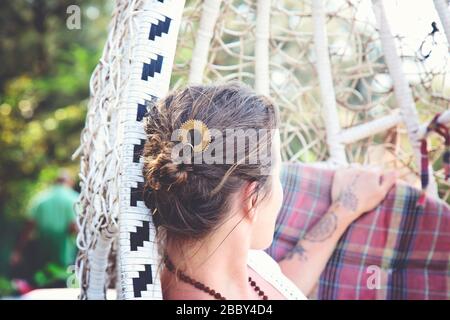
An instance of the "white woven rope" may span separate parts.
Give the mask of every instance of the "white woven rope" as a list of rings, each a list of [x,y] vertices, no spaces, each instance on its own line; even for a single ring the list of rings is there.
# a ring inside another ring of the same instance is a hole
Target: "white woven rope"
[[[269,61],[269,53],[270,17],[271,1],[262,0],[258,0],[257,5],[256,27],[255,34],[255,91],[261,94],[268,95],[270,94]]]
[[[341,164],[347,163],[347,159],[345,153],[344,146],[337,138],[340,130],[339,118],[336,103],[336,97],[333,83],[331,67],[328,52],[328,41],[326,29],[324,5],[322,0],[316,0],[312,2],[312,15],[314,27],[314,46],[317,59],[315,65],[319,81],[322,104],[322,113],[327,133],[327,140],[330,157],[330,161],[334,163]]]
[[[449,5],[447,0],[433,0],[435,8],[438,14],[444,30],[445,36],[446,34],[447,41],[450,45],[450,18]]]
[[[146,106],[146,102],[160,98],[166,94],[169,87],[178,31],[184,2],[172,0],[140,0],[134,1],[118,0],[113,14],[109,36],[101,59],[91,79],[91,99],[89,105],[85,128],[82,133],[81,146],[74,155],[82,154],[80,176],[81,181],[80,212],[78,222],[81,231],[77,239],[80,250],[77,260],[78,275],[82,284],[81,299],[106,299],[105,291],[113,275],[107,273],[109,260],[114,265],[116,260],[110,256],[114,240],[119,243],[119,282],[120,286],[119,297],[124,299],[145,298],[162,298],[156,267],[158,259],[150,217],[137,188],[142,180],[142,163],[134,161],[136,156],[135,147],[141,145],[141,141],[145,138],[142,123],[137,121],[138,105]],[[130,244],[133,232],[147,223],[148,227],[144,234],[151,233],[134,251]],[[141,281],[141,272],[150,266],[154,268],[150,277]],[[149,65],[151,70],[143,71],[145,63]],[[142,81],[144,71],[148,73],[148,77]],[[133,196],[138,197],[131,206]],[[144,286],[137,290],[135,284]]]
[[[208,54],[210,47],[210,42],[213,36],[216,23],[220,10],[222,0],[205,0],[202,9],[202,14],[200,22],[200,26],[198,30],[190,66],[189,80],[187,81],[191,84],[199,84],[203,82],[203,76],[207,61]]]
[[[142,162],[137,147],[141,148],[146,139],[142,122],[142,107],[146,111],[147,104],[163,97],[168,93],[179,28],[185,1],[173,0],[146,0],[133,14],[133,23],[130,32],[132,40],[128,57],[129,65],[123,66],[131,70],[124,93],[125,97],[120,104],[119,113],[121,117],[118,128],[120,135],[118,140],[122,141],[119,180],[120,186],[119,201],[120,205],[119,228],[119,274],[121,290],[121,298],[126,299],[162,299],[161,285],[157,267],[160,261],[156,240],[156,233],[151,219],[151,215],[143,201],[143,189]]]
[[[407,128],[409,138],[418,168],[421,166],[421,158],[419,136],[420,124],[416,107],[410,87],[402,68],[402,62],[397,53],[396,45],[385,14],[382,0],[372,0],[374,14],[378,24],[381,43],[383,48],[384,55],[389,72],[393,81],[394,92],[400,109],[400,114]],[[437,196],[437,185],[434,178],[432,166],[428,167],[430,180],[427,191],[431,195]]]
[[[116,178],[119,166],[118,142],[117,138],[118,110],[121,88],[123,88],[123,73],[121,69],[121,58],[126,48],[125,37],[127,26],[127,18],[131,9],[136,5],[136,1],[129,3],[125,1],[117,1],[110,27],[110,32],[101,58],[91,78],[90,86],[91,98],[89,103],[85,126],[81,136],[81,145],[72,157],[81,154],[80,170],[81,190],[79,201],[80,210],[77,221],[80,231],[77,238],[79,253],[77,259],[77,272],[81,285],[81,299],[105,299],[105,290],[109,283],[108,278],[104,276],[108,267],[108,257],[112,243],[117,236],[118,200],[118,182]]]
[[[398,112],[394,112],[390,115],[384,116],[380,118],[364,124],[354,126],[350,128],[341,131],[338,135],[338,139],[340,143],[346,144],[350,144],[355,142],[359,140],[367,138],[381,132],[383,132],[394,127],[402,122],[402,119]]]

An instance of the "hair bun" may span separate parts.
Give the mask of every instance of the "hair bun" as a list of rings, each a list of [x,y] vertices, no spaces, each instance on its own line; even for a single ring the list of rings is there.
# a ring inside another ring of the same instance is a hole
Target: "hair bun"
[[[147,185],[154,190],[159,190],[163,188],[171,189],[170,187],[182,184],[186,182],[188,177],[188,173],[183,166],[173,162],[172,155],[171,155],[173,143],[170,141],[164,140],[161,135],[157,133],[149,134],[149,136],[144,147],[143,158],[144,156],[144,175]]]

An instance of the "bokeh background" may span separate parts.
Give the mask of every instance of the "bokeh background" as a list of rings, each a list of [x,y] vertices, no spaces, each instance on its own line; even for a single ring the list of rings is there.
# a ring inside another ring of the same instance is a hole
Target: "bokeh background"
[[[68,168],[75,178],[77,174],[79,160],[71,161],[71,155],[79,144],[80,133],[83,127],[89,93],[89,78],[99,58],[106,37],[109,20],[114,3],[106,0],[85,1],[61,0],[19,0],[19,1],[0,1],[0,208],[0,296],[14,294],[17,289],[11,281],[14,271],[10,269],[9,258],[24,221],[31,198],[53,182],[60,168]],[[68,5],[78,4],[82,12],[81,29],[69,30],[66,26],[67,12]],[[47,272],[40,270],[33,271],[39,285],[45,286],[60,276],[61,269],[54,268]]]

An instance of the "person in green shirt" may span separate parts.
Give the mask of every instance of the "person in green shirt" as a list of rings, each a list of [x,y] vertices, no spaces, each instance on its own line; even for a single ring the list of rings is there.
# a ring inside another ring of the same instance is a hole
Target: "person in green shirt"
[[[77,233],[76,220],[76,215],[74,206],[79,194],[72,189],[73,181],[68,172],[63,170],[60,173],[54,185],[37,195],[31,202],[30,208],[28,212],[28,218],[22,231],[16,246],[11,255],[10,263],[13,268],[22,264],[22,268],[37,270],[51,263],[64,267],[74,264],[76,253],[75,234]],[[32,246],[31,253],[31,257],[24,258],[25,248]]]

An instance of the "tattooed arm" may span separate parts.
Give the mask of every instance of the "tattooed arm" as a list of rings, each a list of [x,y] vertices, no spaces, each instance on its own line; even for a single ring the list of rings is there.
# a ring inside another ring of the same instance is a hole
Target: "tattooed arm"
[[[310,294],[318,280],[340,238],[350,224],[362,214],[375,208],[384,198],[395,182],[395,173],[384,174],[378,170],[347,168],[336,171],[333,182],[332,192],[332,203],[327,212],[304,236],[279,264],[284,274],[294,282],[302,291],[306,295]]]

